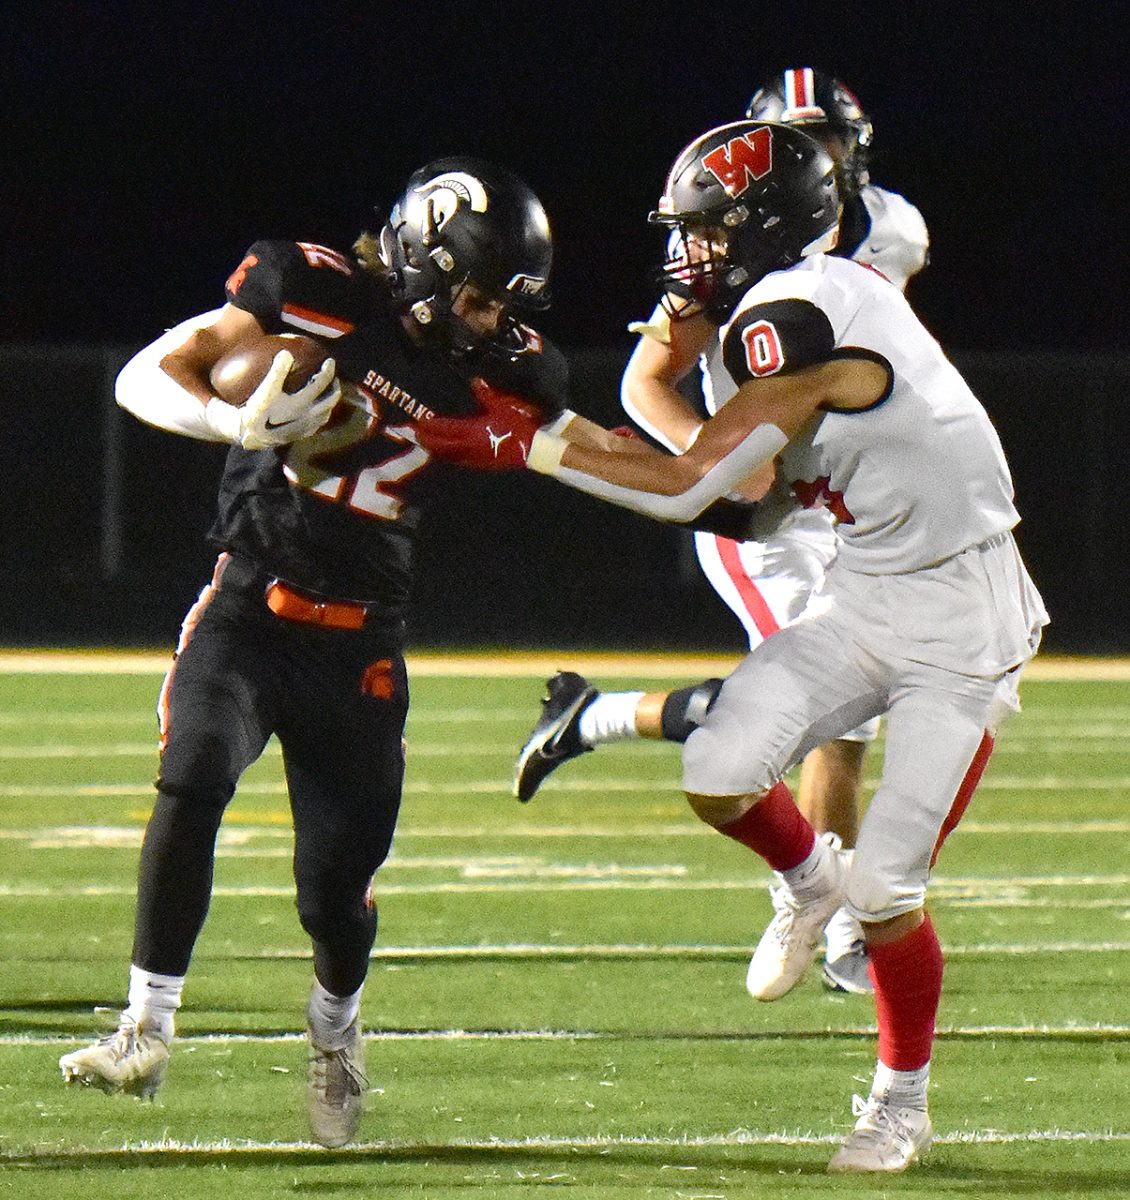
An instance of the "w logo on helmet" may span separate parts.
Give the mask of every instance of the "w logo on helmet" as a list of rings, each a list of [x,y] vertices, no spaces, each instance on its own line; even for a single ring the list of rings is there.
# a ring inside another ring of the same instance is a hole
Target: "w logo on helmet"
[[[718,181],[732,198],[737,198],[754,182],[768,174],[772,168],[772,138],[769,128],[760,128],[750,133],[733,139],[717,147],[703,157],[702,164]]]

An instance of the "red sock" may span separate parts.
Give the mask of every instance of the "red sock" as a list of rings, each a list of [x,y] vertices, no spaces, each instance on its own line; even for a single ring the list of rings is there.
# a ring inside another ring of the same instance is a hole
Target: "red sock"
[[[880,1061],[893,1070],[915,1070],[930,1062],[936,1015],[942,987],[943,961],[941,948],[930,918],[927,914],[919,927],[893,943],[868,946],[869,972],[874,985],[879,1034],[878,1056]]]
[[[758,854],[776,871],[785,871],[800,864],[812,851],[816,838],[813,828],[798,809],[787,786],[783,782],[777,784],[759,801],[743,815],[729,824],[717,827],[720,832],[746,846]]]

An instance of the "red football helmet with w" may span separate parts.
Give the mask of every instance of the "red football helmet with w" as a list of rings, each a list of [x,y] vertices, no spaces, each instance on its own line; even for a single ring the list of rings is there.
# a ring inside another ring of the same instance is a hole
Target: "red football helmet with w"
[[[704,308],[717,318],[723,319],[744,292],[768,272],[791,266],[805,256],[835,247],[840,211],[834,162],[817,142],[794,127],[743,120],[718,127],[698,137],[683,150],[672,167],[657,210],[651,213],[648,221],[670,230],[666,260],[658,275],[667,309],[676,318]]]

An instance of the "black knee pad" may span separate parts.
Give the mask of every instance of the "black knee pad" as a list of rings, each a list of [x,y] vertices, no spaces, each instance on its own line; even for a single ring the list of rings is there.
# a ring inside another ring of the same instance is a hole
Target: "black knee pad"
[[[685,742],[692,732],[700,725],[715,701],[723,683],[720,678],[711,678],[696,685],[670,692],[664,703],[661,715],[661,726],[664,739],[680,743]]]
[[[162,773],[155,782],[158,792],[158,800],[153,815],[158,815],[171,824],[213,825],[218,827],[228,803],[234,791],[234,787],[205,783],[180,784],[167,778]]]
[[[299,888],[297,900],[298,915],[303,929],[314,942],[338,946],[356,943],[371,945],[376,928],[377,916],[375,907],[368,901],[367,892],[355,895],[346,895],[338,888],[314,888],[306,886]]]

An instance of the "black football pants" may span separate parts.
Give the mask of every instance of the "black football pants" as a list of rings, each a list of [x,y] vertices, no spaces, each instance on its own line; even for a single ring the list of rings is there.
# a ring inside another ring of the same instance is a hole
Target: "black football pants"
[[[341,630],[283,620],[267,609],[261,587],[239,588],[226,582],[205,590],[185,622],[179,653],[161,694],[163,745],[156,804],[147,827],[141,855],[133,961],[138,967],[163,974],[184,975],[210,902],[216,839],[222,815],[245,768],[259,757],[273,732],[281,742],[294,828],[294,871],[300,922],[312,940],[316,978],[334,995],[350,995],[363,983],[376,931],[376,912],[369,895],[370,878],[389,852],[400,801],[404,766],[403,733],[409,698],[398,624]]]

